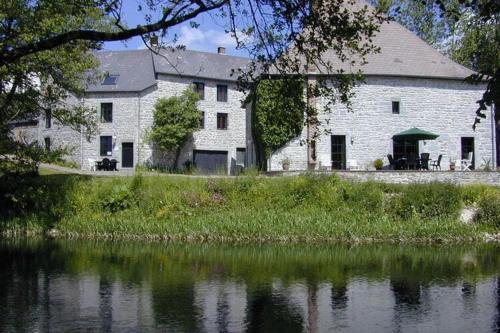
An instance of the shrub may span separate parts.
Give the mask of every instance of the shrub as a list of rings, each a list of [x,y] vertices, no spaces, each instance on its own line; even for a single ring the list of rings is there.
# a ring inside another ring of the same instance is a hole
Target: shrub
[[[404,219],[416,218],[423,219],[427,219],[438,218],[448,216],[457,216],[462,203],[460,189],[452,184],[434,183],[430,184],[417,184],[405,187],[401,194],[393,197],[390,204],[390,209],[394,215]]]
[[[376,170],[381,170],[383,167],[383,163],[382,159],[376,159],[374,162],[374,166]]]
[[[119,187],[119,188],[108,194],[108,196],[104,197],[102,201],[102,205],[103,209],[113,213],[126,209],[130,207],[133,201],[133,196],[131,191],[126,187]]]
[[[500,228],[500,192],[491,190],[484,193],[479,199],[477,203],[478,207],[477,215],[475,219],[477,222],[492,226],[496,228]]]

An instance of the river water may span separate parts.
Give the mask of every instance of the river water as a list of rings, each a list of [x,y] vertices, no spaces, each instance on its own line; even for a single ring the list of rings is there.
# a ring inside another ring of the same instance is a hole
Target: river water
[[[112,332],[408,332],[498,332],[500,325],[500,245],[433,246],[345,245],[208,245],[81,241],[45,241],[32,240],[0,240],[0,332],[68,332],[89,331]]]

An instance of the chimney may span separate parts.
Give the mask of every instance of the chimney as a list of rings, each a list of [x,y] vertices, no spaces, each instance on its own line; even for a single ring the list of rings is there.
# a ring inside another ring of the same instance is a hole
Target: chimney
[[[225,47],[218,47],[217,49],[217,53],[220,54],[225,54]]]

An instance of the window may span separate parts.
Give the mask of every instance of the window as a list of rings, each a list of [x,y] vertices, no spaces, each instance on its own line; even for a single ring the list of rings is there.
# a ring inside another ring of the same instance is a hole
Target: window
[[[111,156],[112,154],[112,136],[101,136],[100,139],[100,155],[103,156]]]
[[[227,85],[217,85],[217,101],[220,102],[227,102],[228,98],[228,89]]]
[[[400,102],[398,101],[392,101],[392,113],[395,114],[399,114],[400,112]]]
[[[204,83],[200,82],[195,82],[193,83],[194,87],[194,91],[199,95],[200,100],[204,100],[204,90],[205,86]]]
[[[45,127],[47,128],[51,128],[52,120],[51,110],[47,110],[45,116]]]
[[[101,103],[101,122],[104,123],[108,123],[112,122],[112,108],[113,104],[111,103]]]
[[[45,149],[48,151],[50,151],[51,147],[51,142],[50,137],[45,137],[44,140],[45,145]]]
[[[224,130],[226,130],[228,126],[228,114],[226,113],[217,113],[217,129]]]
[[[106,75],[102,83],[102,85],[116,85],[119,75]]]
[[[246,149],[244,148],[237,148],[236,151],[236,165],[246,166]]]
[[[205,127],[205,113],[206,112],[202,111],[200,113],[200,129],[204,129]]]

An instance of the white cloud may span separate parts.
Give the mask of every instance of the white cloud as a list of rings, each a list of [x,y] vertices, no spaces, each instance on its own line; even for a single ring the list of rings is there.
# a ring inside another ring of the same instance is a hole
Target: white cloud
[[[218,46],[222,46],[228,48],[234,48],[236,45],[234,38],[229,34],[223,31],[212,29],[204,30],[200,27],[201,28],[194,28],[187,26],[182,26],[179,33],[178,43],[187,47],[185,48],[196,50],[203,50],[207,51],[214,52]]]

